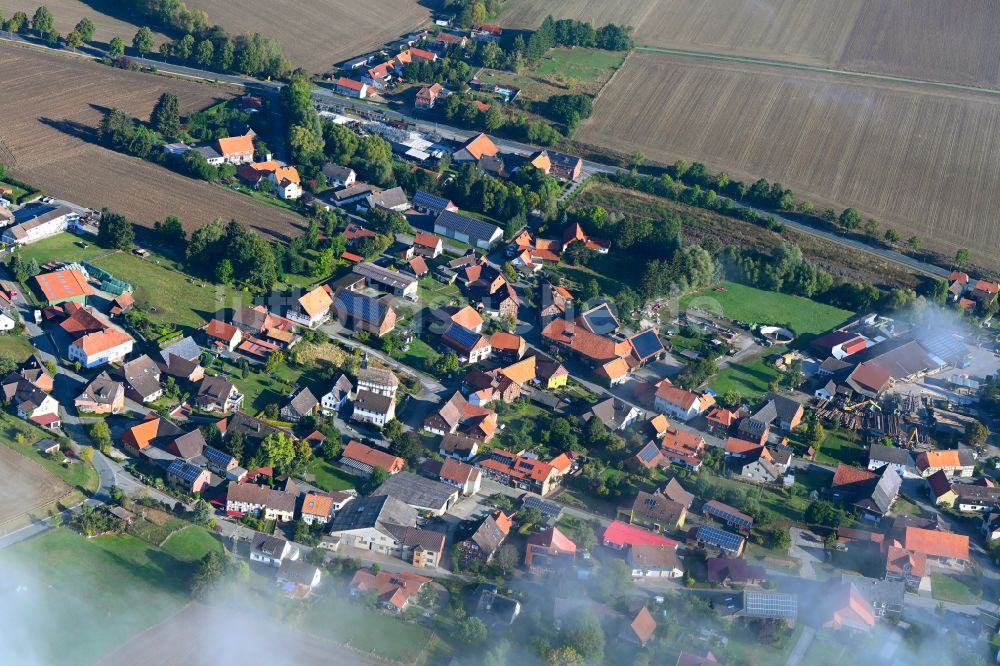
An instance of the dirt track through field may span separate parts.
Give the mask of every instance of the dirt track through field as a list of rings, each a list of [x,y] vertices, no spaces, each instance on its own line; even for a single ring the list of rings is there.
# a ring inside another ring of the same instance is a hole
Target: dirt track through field
[[[0,43],[0,135],[0,152],[12,175],[52,195],[95,209],[105,207],[124,214],[145,227],[169,215],[178,215],[189,232],[217,218],[237,219],[254,228],[282,238],[305,224],[302,218],[215,185],[181,175],[149,162],[112,151],[95,144],[94,130],[106,109],[119,106],[140,119],[147,119],[160,93],[169,90],[179,95],[182,114],[206,106],[228,93],[213,86],[164,77],[118,70],[81,59]]]
[[[761,177],[777,181],[821,205],[852,206],[901,232],[904,239],[915,233],[927,245],[951,255],[959,247],[971,248],[978,261],[1000,264],[1000,252],[994,219],[1000,200],[1000,101],[993,96],[882,82],[876,84],[797,70],[635,53],[598,97],[593,117],[586,121],[578,135],[580,141],[629,154],[637,149],[656,161],[696,160],[745,180]]]
[[[0,525],[36,508],[58,499],[70,491],[70,487],[49,472],[39,464],[23,456],[4,445],[0,445],[0,478],[4,479],[0,487]]]

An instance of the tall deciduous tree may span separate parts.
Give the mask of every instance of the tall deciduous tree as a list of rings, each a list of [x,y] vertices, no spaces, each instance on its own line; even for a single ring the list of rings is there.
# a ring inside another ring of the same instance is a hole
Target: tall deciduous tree
[[[146,55],[152,51],[154,43],[154,36],[151,30],[145,26],[141,26],[133,38],[132,45],[135,50],[142,56]]]

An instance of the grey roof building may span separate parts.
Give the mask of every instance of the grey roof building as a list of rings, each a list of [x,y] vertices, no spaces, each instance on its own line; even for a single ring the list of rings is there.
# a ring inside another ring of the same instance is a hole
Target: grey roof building
[[[169,362],[169,355],[175,355],[187,360],[200,363],[202,355],[202,349],[194,340],[191,336],[186,336],[175,341],[161,349],[160,355],[164,362]]]
[[[504,237],[501,229],[495,225],[448,210],[443,210],[436,219],[434,226],[434,233],[468,243],[477,247],[487,249]]]
[[[336,533],[367,529],[375,529],[389,537],[396,538],[388,526],[416,527],[417,511],[397,498],[376,493],[372,496],[354,499],[342,508],[330,523],[329,532]]]
[[[290,422],[296,423],[307,416],[312,414],[319,406],[319,402],[312,393],[309,388],[302,388],[293,395],[288,404],[283,407],[280,411],[281,418]]]
[[[448,484],[418,476],[409,472],[402,472],[389,477],[374,493],[378,495],[385,495],[395,498],[420,511],[429,511],[437,515],[442,515],[458,500],[460,489]]]

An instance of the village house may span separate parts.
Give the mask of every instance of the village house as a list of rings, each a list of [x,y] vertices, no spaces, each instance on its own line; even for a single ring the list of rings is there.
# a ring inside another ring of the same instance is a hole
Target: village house
[[[944,471],[947,476],[957,478],[968,478],[973,476],[975,464],[975,454],[968,449],[960,450],[945,450],[921,452],[917,454],[915,462],[917,471],[922,477],[926,478],[938,471]]]
[[[309,492],[303,498],[300,513],[301,519],[308,524],[318,523],[325,524],[330,520],[334,511],[333,504],[334,500],[331,496],[319,493]]]
[[[70,208],[63,206],[56,207],[32,206],[20,210],[13,216],[15,224],[5,227],[0,234],[0,242],[7,245],[27,245],[61,233],[67,230],[71,222],[79,218]]]
[[[442,456],[466,462],[471,461],[478,453],[480,442],[474,438],[456,433],[448,433],[443,436],[439,448],[439,452]]]
[[[398,316],[396,310],[384,300],[345,290],[341,290],[337,295],[333,305],[333,313],[337,320],[346,328],[356,331],[365,331],[379,337],[385,336],[394,329]]]
[[[408,561],[418,567],[436,567],[440,565],[445,545],[445,534],[438,532],[416,528],[417,510],[396,498],[385,495],[374,495],[355,499],[344,506],[330,523],[329,537],[346,546],[373,551]]]
[[[201,381],[194,399],[194,403],[198,408],[208,412],[218,411],[227,413],[238,410],[242,405],[244,397],[238,390],[231,380],[224,376],[206,375]]]
[[[287,404],[280,409],[280,416],[282,420],[293,423],[297,423],[304,418],[312,415],[318,411],[319,407],[319,402],[308,388],[304,387],[296,391],[289,400]]]
[[[901,475],[911,466],[911,461],[909,452],[905,448],[887,446],[880,444],[871,444],[868,449],[868,462],[867,469],[874,472],[885,467],[894,471]]]
[[[250,560],[279,568],[286,559],[297,560],[299,555],[297,547],[283,539],[255,531],[250,547]]]
[[[216,140],[215,145],[216,150],[221,156],[224,163],[235,165],[247,164],[252,162],[254,153],[253,134],[248,134],[241,136],[221,138]]]
[[[348,444],[341,453],[341,462],[345,467],[349,467],[364,475],[370,475],[376,467],[385,470],[390,476],[399,472],[406,466],[403,459],[352,440]]]
[[[219,450],[210,446],[205,445],[202,450],[202,454],[206,461],[206,465],[210,471],[225,477],[239,466],[238,460],[230,454]]]
[[[211,476],[209,471],[180,459],[173,460],[167,469],[167,475],[168,483],[188,495],[199,493],[209,487]]]
[[[623,551],[635,545],[650,545],[678,547],[678,542],[658,534],[615,520],[608,525],[603,534],[601,540],[604,545],[615,550]]]
[[[209,345],[232,352],[236,349],[243,340],[243,336],[239,329],[232,325],[216,319],[212,319],[204,329]]]
[[[18,417],[32,422],[44,428],[53,429],[61,427],[61,420],[59,416],[59,404],[56,399],[19,374],[12,373],[3,380],[4,400],[12,406]]]
[[[575,560],[577,549],[576,544],[567,537],[555,526],[531,535],[527,540],[524,562],[530,573],[537,575],[557,571],[571,564]]]
[[[437,478],[442,482],[460,488],[461,494],[467,496],[479,492],[481,485],[481,471],[477,468],[449,457],[441,465]]]
[[[139,403],[149,403],[158,400],[163,394],[163,389],[160,383],[161,372],[159,366],[146,354],[123,364],[120,373],[124,382],[126,397]]]
[[[367,367],[359,370],[357,377],[357,387],[358,391],[364,390],[388,397],[395,397],[399,386],[399,380],[393,372],[383,368]]]
[[[885,579],[905,582],[908,588],[916,589],[920,586],[923,578],[931,574],[931,569],[936,567],[947,572],[963,571],[969,559],[969,536],[910,526],[906,526],[900,538],[886,539],[884,543]]]
[[[351,168],[338,165],[331,162],[325,162],[322,166],[322,174],[326,177],[328,185],[332,187],[339,188],[347,187],[353,185],[356,181],[357,176],[355,171]]]
[[[612,431],[623,430],[637,421],[642,415],[638,409],[618,398],[612,396],[592,406],[583,416],[584,420],[588,421],[592,418],[596,418],[602,422],[606,428]]]
[[[276,578],[279,587],[289,596],[295,598],[307,598],[321,581],[321,572],[319,568],[309,563],[297,560],[286,559],[281,562]]]
[[[496,510],[482,520],[471,535],[456,544],[463,564],[467,564],[473,561],[477,561],[485,565],[490,563],[509,533],[512,525],[511,519],[502,510]]]
[[[411,300],[416,300],[419,282],[415,276],[396,271],[368,262],[363,262],[353,267],[353,272],[365,278],[368,285],[391,294]]]
[[[684,575],[684,566],[676,544],[670,545],[637,544],[630,546],[626,560],[631,569],[632,577],[637,578],[678,578]]]
[[[253,515],[268,520],[276,520],[280,522],[287,522],[294,519],[297,498],[295,493],[277,490],[270,488],[249,483],[231,484],[226,495],[226,510],[233,515]]]
[[[320,286],[298,298],[285,314],[287,318],[299,324],[312,328],[316,327],[328,318],[333,302],[328,292],[324,287]]]
[[[339,94],[360,99],[365,99],[368,95],[368,84],[345,77],[340,77],[336,83],[336,92]]]
[[[360,422],[370,423],[380,428],[384,426],[395,417],[396,402],[394,398],[362,389],[359,389],[354,399],[351,419]]]
[[[414,104],[416,110],[428,110],[433,109],[436,102],[439,96],[446,92],[443,86],[439,83],[432,84],[434,85],[421,87],[416,94]]]
[[[453,323],[445,331],[441,339],[443,344],[456,352],[461,362],[471,364],[479,363],[489,357],[492,350],[488,338],[480,334]]]
[[[657,385],[654,402],[656,410],[685,422],[703,412],[709,406],[705,404],[705,396],[694,393],[673,385],[669,380],[664,379]]]
[[[413,206],[418,212],[436,217],[446,210],[453,212],[458,212],[458,208],[451,200],[419,190],[415,193],[412,202]],[[423,246],[426,252],[426,244],[432,238],[436,239],[435,247],[437,254],[425,255],[433,258],[437,256],[443,251],[442,242],[439,237],[423,232],[417,232],[413,247],[417,248],[418,253],[422,253],[418,246]],[[424,237],[421,243],[416,240]]]
[[[657,624],[652,615],[644,605],[636,614],[621,633],[620,636],[625,642],[634,644],[644,648],[655,636]]]
[[[763,567],[749,564],[744,558],[707,558],[707,578],[709,582],[726,587],[733,585],[752,585],[760,583],[766,579],[766,572]]]
[[[350,395],[354,391],[354,387],[346,375],[342,374],[329,391],[321,397],[321,410],[324,416],[330,416],[340,411],[350,399]]]
[[[433,434],[443,435],[459,431],[463,434],[487,443],[495,436],[497,428],[497,416],[495,412],[485,407],[478,407],[468,402],[460,392],[455,392],[449,400],[441,404],[437,411],[429,415],[424,421],[423,428]]]
[[[484,472],[486,476],[506,485],[530,491],[542,496],[549,494],[561,481],[563,477],[571,468],[571,461],[564,453],[547,463],[520,453],[512,453],[495,448],[489,458],[479,461],[475,464]]]
[[[78,412],[94,414],[118,414],[125,410],[125,396],[124,385],[120,382],[113,380],[105,370],[95,377],[75,400],[74,405]]]
[[[114,328],[108,328],[102,331],[86,334],[70,343],[67,356],[70,361],[80,362],[83,367],[88,369],[112,363],[120,362],[132,351],[134,344],[133,338],[126,333]]]
[[[696,530],[694,538],[698,546],[705,549],[714,549],[732,556],[738,557],[742,554],[745,544],[745,537],[710,525],[702,525]]]
[[[362,569],[356,572],[350,583],[351,595],[356,596],[365,594],[371,591],[376,595],[378,605],[382,608],[396,613],[400,613],[407,608],[413,598],[418,594],[425,584],[432,583],[430,578],[407,572],[397,573],[386,571],[379,571],[376,575],[367,570]]]
[[[639,491],[634,499],[618,507],[616,519],[630,525],[638,525],[657,534],[677,530],[683,527],[687,516],[688,506],[667,497],[659,491],[652,493]]]
[[[409,472],[402,471],[397,474],[391,476],[380,486],[376,489],[374,494],[389,496],[399,500],[412,507],[422,514],[428,514],[439,517],[443,515],[460,499],[460,489],[451,484],[419,476]]]
[[[149,459],[163,459],[156,451],[165,451],[168,444],[185,433],[181,429],[165,418],[158,416],[154,411],[145,416],[143,420],[131,426],[122,433],[121,440],[124,448],[131,455]],[[172,455],[167,458],[172,461]]]

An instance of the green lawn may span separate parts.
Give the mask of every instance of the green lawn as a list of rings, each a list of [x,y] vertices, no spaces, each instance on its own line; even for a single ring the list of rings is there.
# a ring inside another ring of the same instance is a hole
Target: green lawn
[[[36,259],[41,266],[50,261],[76,262],[89,261],[108,254],[112,252],[95,244],[92,237],[81,237],[68,232],[53,236],[32,244],[23,247],[19,252],[26,262]]]
[[[425,276],[419,280],[418,287],[418,295],[420,304],[425,307],[436,306],[446,306],[454,302],[465,303],[459,288],[456,284],[445,284],[440,282],[429,276]]]
[[[207,323],[219,310],[250,302],[250,296],[225,286],[209,284],[180,272],[168,269],[150,259],[143,259],[131,254],[116,253],[94,260],[95,265],[132,284],[136,301],[143,307],[156,310],[151,314],[155,320],[174,323],[181,327],[198,328]]]
[[[72,487],[89,494],[97,490],[99,483],[98,474],[92,465],[79,461],[63,465],[40,453],[33,448],[33,444],[40,439],[51,435],[5,412],[0,412],[0,444],[5,445],[37,463]],[[24,434],[24,443],[19,443],[16,438],[18,434]]]
[[[414,337],[407,351],[398,353],[392,357],[403,363],[424,372],[428,371],[427,363],[438,357],[439,353],[433,349],[430,345],[419,338]]]
[[[572,78],[580,82],[588,82],[609,76],[608,70],[620,67],[624,61],[624,55],[620,52],[615,52],[597,49],[583,48],[556,48],[548,52],[534,71],[539,75],[545,77],[555,77],[560,76],[565,79]]]
[[[419,662],[433,635],[431,631],[419,625],[402,621],[384,614],[370,611],[360,603],[352,603],[344,594],[328,591],[319,598],[311,610],[304,614],[303,629],[325,639],[344,644],[366,653],[375,653],[383,658],[411,663]]]
[[[682,298],[680,302],[681,310],[696,307],[716,313],[729,319],[751,323],[787,326],[798,336],[797,342],[802,343],[845,322],[853,316],[852,312],[797,296],[763,290],[731,282],[724,282],[720,287],[727,290],[722,293],[709,288]]]
[[[860,465],[864,462],[865,448],[858,434],[848,430],[839,429],[835,430],[828,430],[826,437],[821,444],[815,459],[819,463],[835,465],[841,463],[855,465]]]
[[[223,548],[217,537],[206,529],[195,525],[191,525],[171,534],[162,547],[163,551],[182,562],[198,562],[211,551],[222,553]]]
[[[289,395],[294,389],[289,387],[296,385],[303,374],[303,370],[283,365],[275,371],[275,378],[270,377],[261,370],[250,371],[245,379],[238,367],[224,360],[221,373],[228,376],[245,396],[244,409],[250,413],[255,414],[261,410],[269,403],[277,403],[281,408],[287,400]],[[219,370],[217,366],[212,371]]]
[[[768,391],[770,380],[781,375],[779,370],[762,359],[758,359],[747,363],[731,365],[723,368],[715,378],[709,382],[709,387],[721,395],[730,390],[736,390],[743,398],[758,398]]]
[[[46,638],[24,645],[23,659],[8,654],[10,660],[37,663],[84,664],[96,662],[125,641],[176,612],[188,602],[187,582],[194,568],[133,537],[96,537],[89,540],[66,528],[58,528],[0,551],[0,558],[9,591],[6,611],[17,620],[21,636],[38,635]],[[12,594],[15,588],[23,590],[24,594]]]
[[[514,433],[525,433],[532,443],[541,441],[542,430],[549,421],[549,411],[524,399],[517,402],[507,411],[498,417],[499,423],[507,425],[499,437],[501,447],[514,445]]]
[[[0,335],[0,356],[3,356],[14,359],[19,363],[24,361],[36,352],[29,339],[24,335],[7,334]]]
[[[360,479],[335,467],[325,460],[314,458],[306,468],[306,475],[312,475],[311,483],[323,490],[329,492],[355,488]]]
[[[978,603],[982,597],[982,590],[971,587],[954,577],[938,573],[931,573],[932,595],[935,600],[969,605]]]

